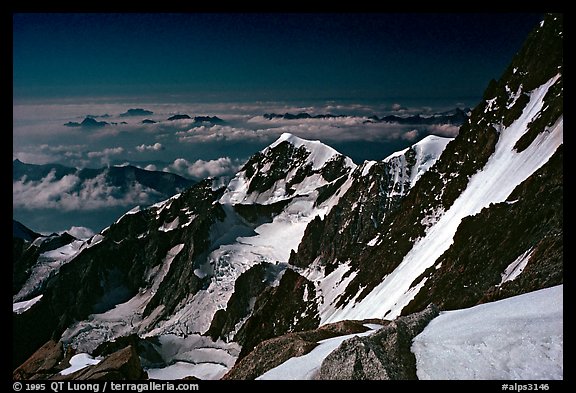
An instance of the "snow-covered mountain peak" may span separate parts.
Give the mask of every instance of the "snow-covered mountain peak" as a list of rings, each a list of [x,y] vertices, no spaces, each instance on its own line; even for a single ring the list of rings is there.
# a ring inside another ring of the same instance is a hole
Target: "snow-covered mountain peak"
[[[398,157],[404,155],[411,149],[424,154],[429,154],[434,156],[439,157],[442,152],[446,146],[453,138],[436,136],[437,135],[428,135],[418,142],[411,146],[399,151],[393,153],[386,157],[383,161],[386,162],[390,162],[393,158]]]
[[[287,142],[297,148],[304,147],[310,154],[308,161],[313,163],[313,169],[316,170],[321,168],[329,161],[335,157],[341,156],[341,154],[333,148],[317,140],[306,140],[289,133],[283,133],[278,139],[267,148],[265,150],[274,148],[283,142]],[[354,169],[356,166],[350,158],[346,157],[345,158],[346,165]]]
[[[332,148],[318,141],[305,140],[285,132],[281,137],[269,146],[251,157],[228,185],[224,194],[220,200],[221,204],[245,204],[254,203],[267,205],[290,199],[296,196],[307,195],[349,173],[357,167],[351,159],[343,155]]]

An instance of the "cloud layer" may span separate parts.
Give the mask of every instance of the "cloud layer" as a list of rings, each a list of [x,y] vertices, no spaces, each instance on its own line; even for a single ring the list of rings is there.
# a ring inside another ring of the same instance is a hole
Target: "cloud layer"
[[[198,160],[192,163],[183,158],[176,159],[167,169],[173,172],[189,177],[197,178],[218,177],[226,175],[231,175],[237,172],[241,165],[240,160],[233,160],[228,157],[223,157],[210,161]]]
[[[89,104],[79,104],[67,102],[43,104],[24,103],[14,104],[14,128],[13,157],[25,162],[38,164],[55,163],[76,167],[97,167],[127,163],[150,169],[163,169],[169,167],[194,177],[199,174],[214,175],[221,173],[226,165],[222,158],[229,158],[233,163],[228,169],[236,165],[235,160],[245,160],[272,142],[285,131],[307,139],[320,140],[328,144],[364,143],[412,143],[431,133],[446,136],[456,136],[458,128],[450,125],[434,126],[402,125],[386,123],[372,123],[367,121],[370,116],[423,114],[427,115],[456,107],[455,103],[434,107],[420,103],[416,105],[397,101],[374,104],[328,101],[300,105],[279,102],[233,103],[164,103],[110,102],[101,99]],[[288,120],[284,119],[266,120],[263,113],[304,113],[312,115],[324,114],[345,115],[337,118]],[[107,126],[91,130],[66,127],[62,124],[71,121],[80,122],[87,116],[106,116]],[[170,121],[165,120],[176,114],[186,114],[190,116],[217,116],[224,120],[224,124],[211,125],[194,123],[193,119]],[[146,116],[121,116],[130,108],[141,108],[154,113]],[[157,123],[142,124],[145,118]],[[179,159],[185,160],[188,164],[174,163]],[[352,155],[347,150],[341,153]]]
[[[104,172],[92,179],[82,180],[75,174],[66,175],[58,180],[55,175],[55,171],[51,171],[46,177],[39,181],[26,181],[25,177],[13,183],[13,208],[32,210],[37,209],[58,209],[64,211],[73,211],[94,210],[117,206],[131,206],[150,203],[154,197],[160,194],[156,191],[145,187],[135,182],[126,190],[107,184]]]

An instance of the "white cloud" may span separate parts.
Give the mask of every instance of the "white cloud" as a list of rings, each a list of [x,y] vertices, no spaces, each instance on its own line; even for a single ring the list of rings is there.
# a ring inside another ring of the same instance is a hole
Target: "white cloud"
[[[55,171],[51,171],[46,177],[39,181],[27,181],[26,177],[13,182],[13,207],[30,210],[39,209],[59,209],[67,211],[96,210],[102,208],[117,206],[132,206],[142,204],[149,204],[158,193],[154,190],[145,187],[138,183],[133,183],[127,191],[106,183],[105,172],[91,179],[82,180],[75,174],[66,175],[60,179],[55,178]]]
[[[104,150],[100,151],[91,151],[87,153],[88,158],[107,157],[111,155],[116,155],[121,154],[125,151],[123,147],[116,147],[112,148],[105,148]]]
[[[240,160],[233,160],[228,157],[221,157],[217,159],[206,161],[202,160],[198,160],[192,163],[183,158],[176,159],[167,169],[186,176],[191,176],[197,178],[217,177],[219,176],[235,174],[241,165]]]
[[[13,160],[17,159],[25,163],[36,164],[40,165],[52,162],[54,160],[54,156],[45,153],[39,152],[31,152],[19,151],[17,152],[13,152]]]
[[[100,151],[91,151],[86,154],[89,159],[100,159],[100,163],[103,165],[108,165],[112,159],[109,157],[116,155],[123,154],[126,150],[122,147],[114,147],[110,148],[106,148]]]
[[[411,141],[415,140],[418,136],[419,135],[419,131],[415,129],[414,129],[404,133],[401,138],[405,140]]]
[[[66,145],[62,144],[56,145],[41,144],[40,147],[41,150],[53,153],[58,153],[67,154],[73,152],[78,152],[84,149],[86,149],[86,145],[82,144]]]
[[[151,171],[156,171],[157,169],[156,165],[152,164],[150,164],[143,168],[146,170]]]
[[[85,227],[73,226],[71,228],[65,231],[66,232],[75,237],[78,239],[86,240],[94,236],[95,232],[89,228]]]
[[[149,145],[143,144],[136,147],[136,150],[140,152],[149,151],[159,151],[164,149],[163,145],[162,144],[157,142],[152,145]]]
[[[335,142],[377,141],[396,140],[402,139],[410,141],[417,137],[420,132],[425,132],[425,130],[416,129],[414,125],[408,125],[389,123],[366,123],[366,117],[348,117],[321,119],[306,119],[294,120],[276,119],[262,121],[262,117],[250,119],[249,123],[257,128],[252,129],[218,125],[209,127],[203,126],[177,132],[178,141],[184,143],[200,143],[246,141],[270,143],[279,137],[282,133],[287,132],[306,139],[319,140],[329,144]]]
[[[460,127],[455,125],[445,124],[441,125],[433,125],[428,127],[429,132],[436,135],[448,137],[454,137],[458,135]]]
[[[401,104],[397,103],[393,103],[391,107],[393,111],[397,111],[404,110],[407,108],[404,108]]]

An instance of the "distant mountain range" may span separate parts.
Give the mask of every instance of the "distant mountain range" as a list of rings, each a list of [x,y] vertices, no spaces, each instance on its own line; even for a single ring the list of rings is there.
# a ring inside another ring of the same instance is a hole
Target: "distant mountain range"
[[[443,124],[458,125],[462,125],[469,117],[471,112],[470,108],[456,108],[452,110],[427,116],[417,115],[405,116],[391,115],[380,117],[373,115],[368,117],[367,123],[379,123],[381,122],[403,124],[420,125],[439,125]],[[350,117],[346,115],[341,115],[323,114],[311,115],[305,112],[301,112],[296,114],[288,113],[282,114],[270,113],[266,113],[262,116],[267,120],[278,119],[290,120],[309,119],[328,119]]]
[[[111,124],[105,121],[98,121],[91,117],[87,117],[81,122],[73,122],[71,121],[64,124],[65,126],[70,127],[92,128],[101,128]]]
[[[97,121],[94,117],[96,116],[86,116],[84,120],[81,122],[70,121],[64,124],[64,126],[71,127],[75,127],[87,129],[95,129],[105,127],[110,125],[129,124],[125,121],[119,122],[115,122]],[[198,116],[192,117],[186,114],[176,114],[166,119],[166,121],[185,120],[193,120],[194,124],[210,124],[208,125],[225,124],[224,120],[216,116]],[[122,117],[131,117],[151,115],[153,112],[137,108],[138,109],[129,109],[127,112],[120,115]],[[150,119],[145,119],[140,123],[145,124],[153,124],[158,122]]]
[[[125,113],[120,114],[121,117],[138,116],[146,116],[151,115],[154,113],[152,111],[143,109],[141,108],[130,108],[132,109],[128,109]]]

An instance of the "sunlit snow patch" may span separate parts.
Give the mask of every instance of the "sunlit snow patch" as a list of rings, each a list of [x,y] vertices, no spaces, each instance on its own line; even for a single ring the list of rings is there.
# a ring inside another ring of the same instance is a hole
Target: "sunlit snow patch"
[[[553,287],[490,303],[483,304],[466,309],[444,312],[432,321],[413,341],[412,350],[416,357],[417,367],[417,375],[419,379],[459,379],[554,380],[563,379],[563,285]]]
[[[73,355],[69,362],[71,366],[65,369],[60,372],[61,375],[68,375],[85,368],[91,365],[96,365],[102,360],[98,358],[94,358],[89,355],[84,353]]]
[[[18,314],[22,314],[23,313],[29,309],[42,298],[43,295],[39,295],[29,300],[15,303],[13,303],[13,312]]]

